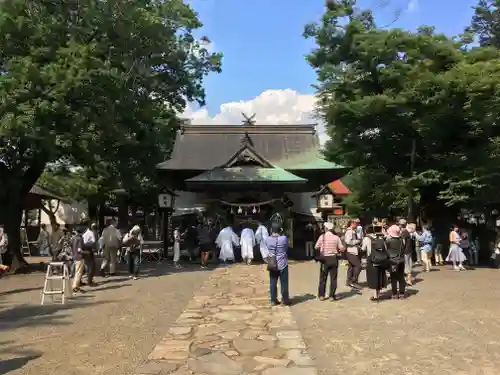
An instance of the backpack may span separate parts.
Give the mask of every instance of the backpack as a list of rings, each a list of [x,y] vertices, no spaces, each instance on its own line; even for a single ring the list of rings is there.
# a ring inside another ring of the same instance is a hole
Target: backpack
[[[391,265],[396,266],[403,263],[404,262],[404,258],[405,242],[403,238],[398,238],[401,242],[399,250],[400,251],[394,252],[393,252],[391,248],[388,252],[389,254],[389,261]]]
[[[384,267],[388,265],[389,258],[387,252],[386,244],[383,237],[377,237],[371,239],[371,250],[370,257],[372,264],[376,267]]]

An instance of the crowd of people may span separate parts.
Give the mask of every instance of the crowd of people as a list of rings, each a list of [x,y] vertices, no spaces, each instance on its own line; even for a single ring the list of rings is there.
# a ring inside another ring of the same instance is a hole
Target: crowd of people
[[[406,299],[406,287],[411,287],[414,281],[414,264],[422,265],[425,272],[430,272],[433,265],[432,259],[434,258],[434,265],[444,265],[446,261],[452,264],[453,270],[460,271],[466,271],[464,264],[467,260],[471,264],[477,264],[478,242],[470,240],[468,232],[460,229],[457,225],[453,225],[449,233],[449,241],[450,245],[447,257],[443,259],[442,246],[437,244],[428,225],[423,225],[417,230],[416,223],[409,223],[404,219],[400,219],[397,224],[389,225],[386,222],[375,222],[363,229],[359,220],[353,220],[348,223],[347,227],[339,231],[334,230],[333,223],[324,223],[324,229],[313,247],[316,252],[314,257],[320,264],[320,274],[318,290],[318,298],[322,300],[328,299],[336,300],[338,269],[341,260],[346,259],[348,267],[346,284],[354,290],[358,291],[362,289],[358,282],[359,277],[362,270],[362,258],[366,256],[366,274],[367,286],[374,291],[371,300],[380,301],[381,291],[390,284],[392,299]],[[326,283],[329,275],[330,285],[328,296],[326,294]]]
[[[353,291],[361,293],[362,288],[358,281],[363,268],[361,259],[366,258],[366,273],[367,287],[374,291],[369,300],[379,302],[384,289],[390,285],[391,299],[404,300],[407,296],[407,288],[414,284],[414,265],[422,265],[424,272],[430,272],[433,266],[440,266],[450,262],[454,271],[466,271],[465,261],[474,266],[478,261],[479,244],[477,239],[471,240],[468,232],[457,225],[453,225],[449,233],[449,253],[444,259],[441,245],[437,244],[430,227],[425,224],[418,228],[415,223],[409,223],[404,219],[400,219],[397,223],[390,225],[384,222],[375,221],[364,229],[358,220],[351,220],[346,227],[336,231],[334,225],[328,222],[324,223],[321,233],[316,240],[306,244],[306,250],[320,265],[317,298],[322,301],[337,301],[338,271],[341,262],[346,261],[348,266],[346,283]],[[283,303],[289,303],[287,240],[279,224],[272,224],[272,233],[264,242],[266,252],[263,256],[269,270],[270,286],[270,297],[272,305],[279,304],[277,297],[277,283],[280,279]],[[496,245],[494,253],[500,255],[500,245]],[[328,277],[330,282],[327,295],[327,285]]]
[[[63,228],[58,224],[54,225],[50,233],[45,224],[41,225],[36,245],[41,256],[50,256],[52,260],[66,263],[70,271],[73,292],[83,292],[82,285],[95,286],[94,279],[96,272],[96,255],[101,253],[102,259],[99,276],[106,277],[115,275],[117,260],[122,259],[127,261],[130,279],[138,279],[141,261],[141,247],[143,240],[139,226],[133,226],[130,231],[123,234],[116,227],[116,220],[107,220],[106,226],[100,234],[96,224],[77,226],[71,230],[67,224]],[[8,243],[7,236],[0,226],[0,264],[2,264],[2,256],[8,255]],[[86,284],[82,281],[84,274],[87,278]]]
[[[343,261],[348,265],[346,283],[353,291],[360,292],[359,278],[362,271],[362,259],[366,257],[366,278],[368,288],[373,290],[372,301],[379,301],[383,290],[390,284],[392,299],[405,299],[407,287],[411,287],[414,281],[413,265],[421,265],[424,272],[430,272],[432,268],[449,262],[455,271],[466,271],[466,262],[473,265],[478,263],[479,244],[477,239],[471,240],[468,232],[454,225],[449,232],[449,249],[447,257],[443,257],[442,246],[436,243],[434,236],[428,225],[417,226],[402,219],[392,225],[376,221],[363,228],[359,220],[349,221],[347,226],[338,230],[329,222],[324,223],[319,234],[306,242],[306,252],[320,264],[318,294],[320,300],[337,300],[338,270]],[[180,269],[181,243],[187,248],[190,260],[196,256],[196,249],[200,251],[201,267],[206,269],[210,256],[224,263],[235,262],[237,250],[243,262],[249,265],[254,261],[254,249],[256,245],[269,270],[270,284],[270,298],[272,304],[289,303],[288,270],[288,239],[279,223],[271,223],[270,228],[258,221],[255,232],[251,221],[244,222],[238,236],[230,224],[218,231],[209,218],[190,226],[183,231],[177,226],[173,232],[173,264]],[[117,261],[122,260],[127,262],[130,279],[139,278],[142,239],[140,227],[136,225],[128,232],[123,234],[117,227],[115,220],[108,220],[104,229],[99,233],[95,224],[77,227],[73,230],[56,225],[50,234],[43,224],[37,241],[40,254],[52,256],[53,260],[66,262],[71,270],[74,292],[82,291],[82,277],[86,273],[88,286],[95,285],[93,281],[96,271],[96,254],[102,254],[100,276],[105,277],[115,275]],[[8,241],[2,227],[0,227],[0,265],[2,255],[6,253]],[[278,300],[277,286],[280,282],[282,302]],[[500,254],[500,245],[495,252]],[[327,294],[328,277],[330,282]]]

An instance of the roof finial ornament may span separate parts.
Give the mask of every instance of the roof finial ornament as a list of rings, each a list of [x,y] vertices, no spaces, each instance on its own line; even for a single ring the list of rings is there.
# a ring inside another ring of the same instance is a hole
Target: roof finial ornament
[[[245,131],[241,139],[241,142],[242,146],[247,146],[252,145],[252,141],[247,131]]]
[[[250,116],[248,116],[243,112],[242,111],[242,115],[244,118],[243,122],[242,120],[242,125],[247,126],[254,126],[255,124],[255,118],[256,114],[255,113]]]

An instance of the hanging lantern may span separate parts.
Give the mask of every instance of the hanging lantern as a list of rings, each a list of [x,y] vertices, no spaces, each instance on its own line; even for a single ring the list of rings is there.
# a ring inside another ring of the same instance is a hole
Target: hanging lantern
[[[254,207],[252,213],[255,214],[257,213],[257,210],[255,206]]]
[[[243,211],[240,205],[238,208],[238,212],[237,210],[238,214],[242,214]]]

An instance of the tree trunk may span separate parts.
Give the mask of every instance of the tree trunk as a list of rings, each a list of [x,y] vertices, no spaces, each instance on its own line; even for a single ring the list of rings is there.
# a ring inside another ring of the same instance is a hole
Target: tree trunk
[[[22,203],[22,199],[17,199],[13,197],[7,202],[2,202],[4,208],[5,216],[9,219],[4,222],[5,231],[8,237],[8,253],[11,255],[7,257],[7,262],[13,272],[27,265],[22,253],[21,244],[21,232],[20,228],[22,219],[22,214],[23,210]]]
[[[122,194],[123,195],[118,195],[117,199],[118,209],[118,225],[119,229],[122,229],[127,231],[130,229],[129,226],[129,213],[128,198],[126,195]]]
[[[21,243],[21,231],[20,229],[25,199],[36,182],[43,172],[45,168],[47,160],[43,152],[32,159],[30,164],[17,166],[14,170],[3,166],[0,170],[0,181],[2,181],[0,192],[0,205],[3,211],[4,227],[6,233],[8,237],[8,254],[7,259],[12,271],[13,272],[28,265],[22,254]]]
[[[105,203],[105,199],[103,198],[101,198],[99,203],[97,212],[98,212],[97,220],[99,229],[101,232],[105,227],[105,212],[106,208]]]
[[[56,229],[56,225],[58,224],[56,214],[58,210],[60,205],[60,201],[58,199],[55,208],[52,203],[52,200],[50,200],[46,203],[42,202],[41,210],[48,216],[51,224],[52,231],[53,233]],[[47,203],[48,207],[46,205]]]

